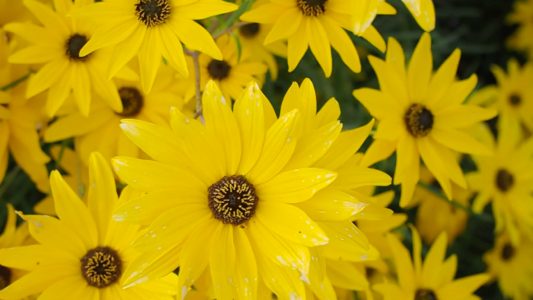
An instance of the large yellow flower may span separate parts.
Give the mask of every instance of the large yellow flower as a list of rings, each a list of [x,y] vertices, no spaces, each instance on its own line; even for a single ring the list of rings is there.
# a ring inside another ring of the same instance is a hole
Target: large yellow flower
[[[101,52],[94,53],[89,56],[81,57],[80,50],[91,36],[93,31],[91,27],[77,19],[69,16],[74,6],[83,6],[84,1],[79,0],[74,3],[69,0],[63,0],[55,1],[55,10],[52,10],[49,6],[34,0],[24,0],[25,5],[43,26],[39,26],[29,23],[16,23],[8,24],[5,29],[18,35],[29,42],[29,46],[9,56],[9,62],[20,64],[44,64],[29,80],[26,96],[30,98],[48,89],[48,96],[45,109],[48,116],[54,116],[60,107],[65,103],[71,91],[82,114],[88,115],[92,98],[93,91],[102,96],[108,105],[119,112],[122,108],[119,97],[110,80],[105,79],[104,72],[109,60],[109,56]]]
[[[266,286],[277,294],[301,297],[305,294],[303,279],[309,278],[311,259],[309,248],[336,240],[346,249],[356,249],[359,254],[368,244],[355,233],[349,238],[341,233],[331,239],[326,234],[329,230],[313,220],[320,215],[326,219],[342,214],[345,218],[362,209],[353,198],[340,191],[341,187],[362,185],[391,180],[381,172],[354,173],[337,182],[338,174],[332,166],[349,158],[354,153],[344,147],[334,147],[337,151],[327,154],[328,149],[335,143],[341,128],[338,121],[322,123],[338,110],[338,105],[330,105],[313,120],[307,116],[316,115],[316,100],[306,87],[306,95],[315,105],[307,105],[303,111],[291,109],[277,118],[271,105],[254,84],[247,88],[231,109],[231,102],[225,100],[212,81],[204,90],[203,109],[205,125],[174,110],[171,115],[171,129],[140,121],[124,120],[122,126],[128,136],[154,160],[144,160],[122,157],[114,159],[114,165],[119,176],[133,188],[146,192],[144,197],[130,201],[117,212],[116,218],[148,224],[147,232],[136,243],[136,247],[143,250],[143,259],[136,262],[128,273],[127,285],[158,277],[180,267],[180,288],[184,294],[200,277],[205,269],[210,274],[213,297],[219,299],[254,298],[259,294],[259,286]],[[302,137],[307,125],[313,125],[322,134]],[[295,106],[300,100],[287,96],[285,107]],[[343,222],[334,222],[330,227],[333,232],[345,227]],[[343,137],[341,145],[352,145]],[[355,256],[349,250],[346,255]]]
[[[504,234],[497,236],[494,248],[488,252],[483,257],[488,269],[488,273],[496,280],[504,295],[515,300],[525,300],[530,299],[533,295],[533,287],[530,283],[533,282],[533,262],[530,255],[533,251],[533,242],[526,238],[521,238],[522,242],[518,245],[513,245],[510,240],[508,235]]]
[[[412,259],[406,247],[395,237],[389,234],[389,242],[392,249],[398,279],[398,283],[389,282],[376,285],[374,288],[382,294],[385,300],[413,300],[428,299],[451,300],[458,300],[479,299],[473,294],[478,288],[489,280],[488,274],[480,274],[469,276],[454,280],[457,264],[457,256],[452,256],[445,259],[447,244],[446,233],[441,233],[429,250],[423,262],[421,257],[422,245],[420,238],[417,232],[413,229],[413,252]]]
[[[11,154],[20,168],[24,170],[36,184],[39,190],[46,191],[48,186],[47,181],[48,176],[46,166],[49,158],[41,149],[38,131],[39,124],[44,123],[44,118],[40,112],[40,106],[43,101],[26,101],[24,94],[25,85],[23,84],[11,88],[4,91],[0,89],[0,183],[3,181],[9,160],[9,154]],[[25,75],[25,71],[7,64],[6,59],[9,51],[5,39],[0,38],[0,86],[3,87],[11,84]],[[3,31],[0,29],[0,36],[3,36]]]
[[[497,81],[497,85],[487,86],[475,93],[470,102],[475,103],[498,110],[500,119],[505,123],[509,122],[520,123],[527,127],[531,131],[533,131],[533,90],[530,85],[533,80],[533,64],[528,63],[521,67],[517,60],[511,59],[507,65],[507,74],[500,66],[493,66],[492,71]]]
[[[406,69],[403,50],[396,40],[389,39],[386,61],[370,56],[370,61],[378,77],[380,90],[365,88],[354,91],[354,95],[370,112],[379,122],[374,142],[366,153],[364,160],[364,165],[379,161],[397,151],[396,167],[394,183],[403,185],[400,205],[405,206],[411,201],[414,189],[419,179],[420,157],[439,183],[448,198],[452,197],[451,181],[462,187],[466,187],[466,183],[455,153],[490,154],[489,148],[466,133],[466,128],[494,116],[496,112],[473,105],[462,104],[477,83],[475,74],[465,80],[457,81],[455,75],[461,53],[457,49],[434,74],[433,71],[430,35],[426,33],[421,38]]]
[[[328,78],[332,73],[332,63],[331,46],[339,53],[344,63],[354,72],[359,72],[361,68],[359,56],[351,39],[346,30],[352,31],[366,39],[374,45],[384,51],[385,46],[381,37],[375,28],[371,24],[378,8],[382,10],[388,10],[384,1],[372,0],[367,1],[343,0],[294,0],[282,1],[270,0],[265,3],[254,8],[242,16],[242,20],[264,24],[274,24],[265,39],[265,45],[281,40],[288,40],[288,61],[289,71],[293,71],[309,47]],[[370,10],[375,7],[376,11]]]
[[[486,157],[474,156],[473,158],[477,166],[477,171],[469,174],[467,178],[471,189],[478,193],[474,200],[473,211],[480,212],[490,201],[496,222],[496,232],[506,230],[514,244],[518,244],[521,230],[533,239],[533,138],[525,139],[519,126],[515,123],[509,123],[499,122],[498,130],[499,134],[497,143],[487,129],[485,138],[495,151],[494,157]]]
[[[183,104],[179,91],[175,89],[173,78],[174,72],[169,66],[164,66],[159,72],[157,79],[151,92],[147,93],[143,92],[138,81],[117,80],[116,88],[121,99],[123,108],[122,112],[116,112],[101,102],[96,102],[88,117],[86,117],[79,113],[71,113],[59,118],[47,128],[44,137],[46,142],[55,142],[70,138],[75,137],[75,148],[82,161],[87,164],[90,153],[95,151],[99,152],[107,159],[117,155],[125,155],[139,157],[141,153],[138,148],[121,131],[119,125],[122,118],[138,119],[168,125],[169,112],[171,107],[181,108]]]
[[[107,0],[79,10],[79,14],[96,23],[98,29],[89,41],[81,50],[80,54],[84,56],[100,48],[115,46],[109,71],[111,76],[115,74],[135,56],[138,56],[139,63],[141,70],[141,86],[145,92],[150,92],[163,58],[173,67],[184,76],[189,75],[183,51],[182,43],[191,50],[198,50],[207,54],[216,59],[222,59],[222,55],[209,33],[200,25],[194,21],[229,12],[236,9],[236,5],[220,0]]]
[[[117,196],[113,173],[104,158],[96,153],[90,159],[90,186],[86,206],[62,178],[58,171],[52,171],[50,182],[58,218],[39,215],[26,215],[22,217],[28,222],[31,234],[39,244],[29,246],[0,249],[0,264],[30,272],[0,292],[0,298],[15,299],[42,292],[39,299],[66,299],[70,298],[111,300],[120,299],[159,299],[171,300],[176,292],[176,279],[173,273],[164,278],[124,290],[120,284],[125,270],[137,254],[130,246],[131,242],[140,233],[137,226],[116,222],[111,219],[111,214],[120,202],[126,201],[128,193],[124,191],[119,200]]]

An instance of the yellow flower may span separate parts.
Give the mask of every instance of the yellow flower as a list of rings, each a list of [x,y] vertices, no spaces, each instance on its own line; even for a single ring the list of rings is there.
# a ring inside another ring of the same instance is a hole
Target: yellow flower
[[[160,280],[150,282],[128,289],[123,289],[119,283],[123,280],[123,274],[137,254],[130,247],[130,243],[138,234],[138,227],[113,221],[111,215],[117,205],[126,200],[128,193],[124,191],[119,200],[117,196],[113,173],[103,157],[96,153],[90,158],[90,187],[86,206],[62,178],[58,171],[52,171],[50,182],[58,218],[39,215],[26,215],[22,217],[29,223],[30,233],[40,244],[29,246],[0,249],[0,264],[13,268],[18,268],[30,272],[0,292],[0,298],[16,299],[42,292],[40,299],[66,299],[70,298],[111,300],[118,299],[174,299],[176,280],[175,275],[171,274]]]
[[[433,0],[401,0],[405,5],[413,16],[421,28],[428,32],[433,30],[435,27],[435,10]]]
[[[452,197],[451,181],[462,187],[466,187],[466,183],[455,153],[490,154],[489,148],[466,133],[468,127],[494,116],[496,112],[473,105],[463,104],[465,99],[475,86],[477,81],[475,74],[465,80],[457,81],[455,75],[460,57],[460,51],[456,49],[434,74],[433,69],[430,35],[426,33],[421,38],[406,69],[404,53],[397,41],[391,38],[389,41],[386,61],[370,56],[370,61],[378,77],[380,90],[365,88],[354,91],[354,95],[379,122],[374,141],[365,155],[363,164],[368,165],[389,156],[396,151],[397,155],[394,183],[403,185],[400,206],[407,206],[411,201],[414,189],[419,180],[420,158],[438,181],[448,198]]]
[[[521,1],[515,1],[513,10],[507,18],[507,22],[514,25],[518,25],[518,28],[508,41],[508,46],[513,49],[517,50],[522,51],[528,54],[530,58],[533,57],[533,42],[531,38],[530,38],[533,34],[533,0],[523,0]]]
[[[311,253],[309,248],[335,241],[351,250],[346,252],[347,257],[361,253],[364,247],[364,238],[347,239],[342,233],[344,222],[334,222],[328,229],[314,221],[350,216],[361,208],[351,196],[339,191],[340,187],[372,184],[377,181],[388,183],[390,178],[379,171],[351,175],[338,182],[337,168],[358,148],[347,149],[345,145],[353,145],[348,136],[337,142],[341,127],[338,121],[328,122],[340,110],[333,102],[316,115],[316,101],[310,80],[306,80],[305,92],[307,103],[303,112],[293,107],[299,106],[301,94],[296,85],[287,95],[279,118],[256,84],[250,85],[232,108],[212,82],[207,85],[203,98],[203,113],[205,125],[174,110],[171,114],[171,129],[140,121],[124,120],[122,126],[126,133],[153,161],[122,157],[114,158],[114,165],[119,176],[133,188],[146,192],[145,196],[131,201],[117,211],[116,218],[149,225],[146,234],[137,239],[136,246],[143,250],[143,259],[136,262],[129,272],[127,283],[132,285],[150,278],[157,278],[180,266],[180,288],[183,294],[198,280],[205,270],[210,273],[213,297],[218,299],[255,298],[260,294],[259,287],[266,286],[276,294],[303,297],[305,292],[303,279],[310,278]],[[311,124],[321,135],[307,136],[303,134]],[[342,238],[328,238],[327,231],[338,232]],[[322,214],[322,219],[315,217]]]
[[[503,69],[498,66],[494,66],[492,70],[497,81],[497,85],[485,87],[474,94],[470,103],[475,103],[498,110],[500,119],[504,122],[512,122],[524,124],[530,131],[533,131],[533,90],[530,83],[533,81],[533,64],[528,63],[523,66],[519,65],[518,61],[512,59],[508,61],[507,70],[507,74]]]
[[[200,25],[194,21],[229,12],[237,8],[235,4],[217,0],[107,0],[79,10],[79,14],[96,23],[99,28],[85,46],[81,49],[80,54],[84,56],[98,49],[110,46],[114,47],[111,64],[109,68],[110,75],[114,75],[134,57],[138,56],[141,79],[141,86],[144,92],[150,92],[163,58],[174,68],[184,76],[189,76],[183,50],[182,43],[191,50],[198,50],[216,59],[222,59],[222,55],[209,33]]]
[[[432,243],[442,231],[446,232],[450,243],[460,234],[464,231],[468,218],[468,213],[464,210],[470,206],[468,202],[472,195],[472,192],[461,188],[454,184],[452,185],[453,199],[456,203],[463,206],[463,208],[458,208],[437,193],[438,189],[438,184],[427,168],[421,168],[421,183],[425,186],[417,186],[414,193],[412,204],[419,204],[416,216],[416,226],[423,240],[428,243]]]
[[[40,112],[41,101],[33,101],[29,102],[25,100],[24,93],[25,85],[21,84],[6,91],[0,91],[0,183],[3,179],[8,165],[9,154],[11,154],[20,168],[26,172],[41,191],[46,191],[48,186],[47,181],[48,176],[46,166],[49,159],[47,155],[41,150],[38,132],[39,124],[44,123],[44,119]],[[7,45],[4,39],[0,38],[0,86],[6,86],[25,75],[21,70],[12,67],[5,61],[8,52]],[[0,37],[4,34],[0,29]]]
[[[30,237],[27,224],[25,223],[17,227],[16,224],[16,215],[12,206],[8,203],[7,208],[7,219],[4,227],[3,232],[0,236],[0,250],[6,248],[7,248],[31,244],[33,242]],[[23,275],[24,271],[8,267],[0,264],[0,291]]]
[[[480,212],[490,202],[492,202],[492,209],[496,222],[496,232],[507,231],[513,243],[517,246],[520,236],[519,231],[522,231],[531,238],[533,237],[533,138],[524,139],[521,129],[516,123],[505,124],[499,121],[498,131],[500,136],[496,142],[487,128],[485,138],[494,149],[495,155],[491,157],[473,156],[478,171],[468,174],[467,178],[471,189],[478,193],[473,203],[473,211]]]
[[[469,276],[454,280],[457,264],[457,257],[453,255],[445,260],[447,244],[446,233],[441,233],[429,250],[423,262],[421,256],[422,246],[420,238],[414,227],[412,231],[413,243],[413,256],[411,257],[408,251],[396,237],[389,235],[389,242],[394,257],[394,261],[398,278],[398,283],[389,282],[375,285],[374,289],[381,293],[385,299],[404,300],[436,299],[443,300],[457,300],[478,299],[473,294],[478,288],[489,280],[489,276],[485,274],[480,274]]]
[[[200,55],[200,68],[201,87],[205,87],[206,83],[211,80],[217,83],[226,99],[235,99],[239,98],[248,84],[253,81],[259,82],[263,82],[265,74],[267,69],[265,64],[252,57],[250,52],[246,51],[240,53],[236,40],[228,35],[225,35],[217,39],[217,44],[222,52],[222,60],[214,59],[206,55]],[[192,74],[189,79],[194,80],[194,76]],[[194,83],[189,86],[194,87]]]
[[[354,13],[363,9],[367,13],[367,1],[343,0],[295,0],[281,1],[269,0],[269,1],[252,9],[241,17],[244,21],[265,24],[272,24],[272,28],[265,38],[265,45],[282,40],[288,40],[288,61],[289,71],[293,71],[309,47],[328,78],[332,73],[332,63],[331,46],[338,52],[342,60],[352,71],[357,72],[361,70],[359,56],[351,39],[346,30],[354,30],[356,22],[362,28],[355,33],[370,41],[377,47],[383,50],[384,44],[381,37],[375,28],[369,25],[375,16],[368,13],[363,16],[354,17]],[[368,23],[363,27],[361,23]],[[366,22],[369,18],[370,22]]]
[[[530,299],[533,294],[533,287],[530,282],[533,282],[533,263],[531,259],[531,254],[533,251],[533,242],[526,238],[520,239],[523,241],[518,245],[513,245],[509,239],[508,235],[503,234],[498,236],[494,248],[488,252],[483,257],[488,269],[488,273],[497,280],[500,288],[505,296],[515,300],[525,300]]]
[[[240,39],[241,47],[244,55],[248,56],[267,65],[271,76],[274,81],[278,76],[278,66],[274,55],[284,57],[286,57],[287,49],[286,44],[280,41],[268,45],[264,45],[263,42],[271,27],[268,25],[257,23],[247,23],[241,26],[240,26],[237,33]]]
[[[104,71],[109,61],[109,55],[99,52],[84,57],[80,57],[80,50],[92,34],[92,28],[79,20],[70,16],[73,6],[81,6],[81,0],[74,3],[69,0],[62,0],[56,1],[55,11],[45,4],[32,0],[24,0],[25,5],[42,25],[41,27],[31,23],[16,23],[8,24],[5,29],[18,35],[31,45],[9,56],[9,62],[19,64],[45,64],[29,80],[26,97],[30,98],[44,91],[48,90],[47,100],[45,110],[48,116],[52,117],[65,102],[72,90],[74,98],[81,113],[85,115],[89,113],[93,90],[105,99],[107,104],[117,111],[122,109],[119,97],[111,82],[103,77]]]
[[[117,112],[100,102],[95,104],[88,118],[79,113],[71,113],[59,118],[46,129],[44,137],[46,142],[54,142],[63,140],[68,138],[75,137],[75,148],[83,163],[87,163],[91,152],[98,151],[107,159],[117,155],[125,155],[139,157],[141,153],[138,147],[133,144],[119,128],[120,120],[125,118],[138,119],[168,125],[169,112],[171,107],[181,108],[183,101],[173,85],[173,70],[166,65],[160,70],[152,91],[148,93],[143,92],[138,82],[123,80],[117,80],[116,88],[120,97],[123,108],[122,112]]]

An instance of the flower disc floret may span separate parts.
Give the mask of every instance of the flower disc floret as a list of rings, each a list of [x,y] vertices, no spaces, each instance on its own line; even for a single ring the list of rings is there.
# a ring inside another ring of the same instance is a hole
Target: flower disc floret
[[[152,27],[161,25],[165,23],[170,16],[172,8],[170,4],[170,0],[139,0],[135,5],[135,9],[136,15],[140,21],[148,27]]]
[[[208,204],[215,218],[226,224],[239,225],[248,221],[254,214],[259,200],[253,185],[247,181],[245,177],[240,175],[234,176],[226,176],[209,187],[208,192]]]
[[[104,288],[117,282],[122,274],[122,261],[118,253],[110,247],[98,247],[88,251],[81,259],[81,272],[88,285],[100,288]]]

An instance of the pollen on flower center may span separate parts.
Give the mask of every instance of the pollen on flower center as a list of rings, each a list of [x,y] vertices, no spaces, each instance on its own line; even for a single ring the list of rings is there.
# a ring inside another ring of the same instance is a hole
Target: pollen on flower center
[[[79,56],[80,51],[86,43],[87,43],[88,39],[85,35],[79,34],[74,34],[69,37],[69,38],[66,43],[65,48],[66,46],[66,54],[69,59],[75,61],[84,61],[88,59],[90,55],[90,54],[86,56],[82,57]]]
[[[122,261],[118,253],[114,250],[108,247],[99,247],[89,250],[85,256],[81,258],[81,269],[82,275],[89,285],[98,288],[103,288],[115,283],[118,281],[122,273]]]
[[[503,247],[501,251],[501,259],[504,261],[508,261],[513,258],[513,257],[515,254],[515,249],[510,243],[506,243]]]
[[[434,291],[430,289],[418,289],[416,292],[415,296],[415,300],[436,300],[438,299]]]
[[[1,290],[8,286],[11,282],[12,273],[10,269],[1,265],[0,266],[0,290]]]
[[[122,103],[123,109],[122,113],[116,113],[123,117],[134,117],[138,115],[141,111],[143,107],[144,103],[144,98],[141,92],[137,88],[133,87],[123,87],[119,89],[119,95]]]
[[[228,77],[230,73],[231,69],[231,65],[229,65],[226,61],[222,60],[213,60],[208,64],[207,68],[209,75],[214,79],[218,80],[222,80]]]
[[[520,95],[513,93],[515,94],[511,94],[508,99],[510,105],[514,107],[516,107],[520,105],[522,101],[522,99]]]
[[[309,16],[316,17],[322,15],[325,11],[325,4],[328,0],[297,0],[297,6],[300,10],[305,16]]]
[[[215,218],[226,224],[239,225],[245,223],[254,215],[258,200],[254,186],[246,180],[245,176],[239,175],[233,176],[226,176],[208,188],[208,205],[212,212]]]
[[[259,33],[260,29],[260,24],[258,23],[249,23],[244,25],[239,28],[239,31],[243,37],[250,39],[254,38]]]
[[[170,0],[139,0],[135,5],[136,17],[148,27],[152,27],[160,25],[165,23],[169,18],[171,13],[171,9]]]
[[[434,116],[431,111],[421,104],[415,103],[410,106],[407,110],[404,116],[404,120],[406,125],[407,131],[414,137],[423,137],[427,136],[430,132],[433,126],[434,122]]]
[[[496,174],[496,177],[495,182],[498,189],[502,192],[506,192],[510,189],[511,189],[514,184],[514,176],[508,171],[504,169],[499,169]]]

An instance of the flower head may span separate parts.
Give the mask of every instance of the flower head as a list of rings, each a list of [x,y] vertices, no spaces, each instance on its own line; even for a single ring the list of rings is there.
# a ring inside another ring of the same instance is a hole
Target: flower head
[[[123,289],[120,284],[125,270],[138,254],[130,248],[130,243],[138,234],[139,228],[133,225],[117,223],[110,218],[115,208],[129,196],[126,190],[118,200],[113,173],[108,164],[101,155],[95,153],[90,159],[90,185],[86,204],[78,197],[62,178],[58,171],[52,171],[50,182],[58,218],[40,215],[22,215],[28,223],[31,235],[38,243],[37,245],[0,249],[0,265],[25,270],[29,273],[0,291],[0,298],[17,299],[34,294],[41,293],[41,297],[48,297],[52,299],[62,299],[70,297],[78,297],[88,299],[98,298],[104,300],[112,300],[118,297],[126,299],[152,299],[171,300],[175,291],[175,275],[171,274],[164,278],[128,289]]]
[[[222,59],[222,55],[208,31],[195,21],[235,10],[234,4],[219,0],[107,0],[78,11],[79,15],[91,20],[99,20],[98,29],[80,51],[81,56],[88,55],[99,48],[113,47],[112,63],[109,68],[110,76],[114,75],[134,57],[138,57],[140,67],[141,85],[144,92],[150,92],[163,58],[174,68],[185,77],[189,74],[186,63],[182,43],[189,49],[201,51],[216,59]]]
[[[314,89],[307,79],[301,89],[295,84],[288,93],[279,118],[256,84],[250,85],[232,107],[211,81],[205,89],[203,99],[203,113],[205,125],[173,109],[171,116],[171,129],[140,121],[124,120],[122,126],[127,136],[154,160],[141,160],[124,157],[114,158],[114,165],[119,176],[133,188],[145,192],[145,196],[132,200],[117,211],[115,218],[149,225],[147,232],[137,240],[136,246],[143,249],[144,255],[127,273],[127,283],[134,285],[147,279],[156,278],[180,266],[180,287],[184,293],[207,271],[210,275],[214,298],[256,297],[259,286],[264,285],[277,294],[301,296],[305,293],[303,287],[310,273],[311,256],[309,248],[335,241],[338,248],[354,250],[341,255],[346,258],[359,257],[370,252],[364,240],[348,219],[364,206],[357,204],[357,200],[342,191],[346,187],[377,183],[387,184],[390,177],[380,172],[359,173],[359,170],[341,170],[342,163],[358,149],[345,147],[354,143],[346,137],[336,142],[341,129],[335,115],[334,102],[317,115]],[[317,220],[332,221],[328,228],[319,224]],[[342,181],[336,182],[342,172],[347,172]],[[344,231],[346,224],[354,227],[353,231]],[[357,239],[358,243],[347,239],[350,234]],[[336,233],[331,240],[325,232]],[[342,215],[346,222],[337,222]],[[372,176],[363,180],[364,174]]]
[[[99,94],[109,106],[118,111],[122,109],[119,97],[111,81],[104,76],[104,72],[109,60],[109,56],[101,52],[94,53],[88,56],[82,56],[79,52],[93,34],[92,28],[85,23],[70,15],[75,6],[82,6],[81,1],[74,2],[66,0],[55,1],[55,10],[45,4],[34,0],[24,0],[24,4],[40,23],[42,25],[37,25],[29,23],[13,23],[6,25],[5,29],[28,41],[30,46],[14,53],[9,58],[10,63],[25,64],[44,64],[29,80],[26,96],[30,98],[44,91],[48,91],[45,111],[49,117],[55,116],[58,110],[71,95],[71,91],[81,113],[85,116],[89,113],[93,92]]]
[[[423,262],[421,257],[422,245],[420,237],[414,228],[413,231],[413,256],[411,257],[408,251],[396,237],[389,235],[389,243],[394,257],[394,261],[398,278],[398,283],[389,282],[375,285],[375,289],[383,295],[385,300],[391,299],[406,300],[439,299],[455,299],[460,300],[465,299],[471,299],[475,290],[488,281],[490,277],[486,274],[478,274],[454,280],[457,264],[457,257],[453,256],[445,258],[447,243],[446,233],[442,233],[435,241],[429,250]]]
[[[356,23],[365,23],[357,33],[383,50],[381,37],[375,28],[370,25],[375,14],[371,15],[369,10],[364,16],[355,16],[354,12],[360,11],[366,7],[366,1],[359,2],[352,0],[304,0],[276,1],[271,0],[261,3],[242,16],[242,20],[263,24],[273,24],[265,39],[265,45],[282,40],[288,40],[288,59],[289,71],[294,70],[309,47],[328,78],[332,73],[332,63],[331,46],[339,53],[344,63],[354,72],[359,72],[361,68],[359,56],[353,43],[346,30],[353,30]]]
[[[490,149],[467,133],[466,129],[479,122],[489,119],[495,115],[494,111],[463,103],[475,86],[477,81],[474,75],[465,80],[456,80],[455,75],[460,57],[460,51],[456,49],[437,71],[433,72],[430,34],[423,34],[406,69],[404,53],[399,44],[393,38],[389,40],[386,61],[370,56],[370,61],[377,74],[380,85],[380,90],[365,88],[354,91],[355,96],[379,122],[374,142],[366,154],[363,163],[370,164],[389,156],[397,150],[397,156],[394,183],[402,185],[401,205],[406,206],[411,201],[414,189],[419,180],[420,158],[435,177],[448,198],[452,197],[451,181],[462,187],[466,187],[465,179],[457,161],[456,152],[467,153],[490,154]]]

